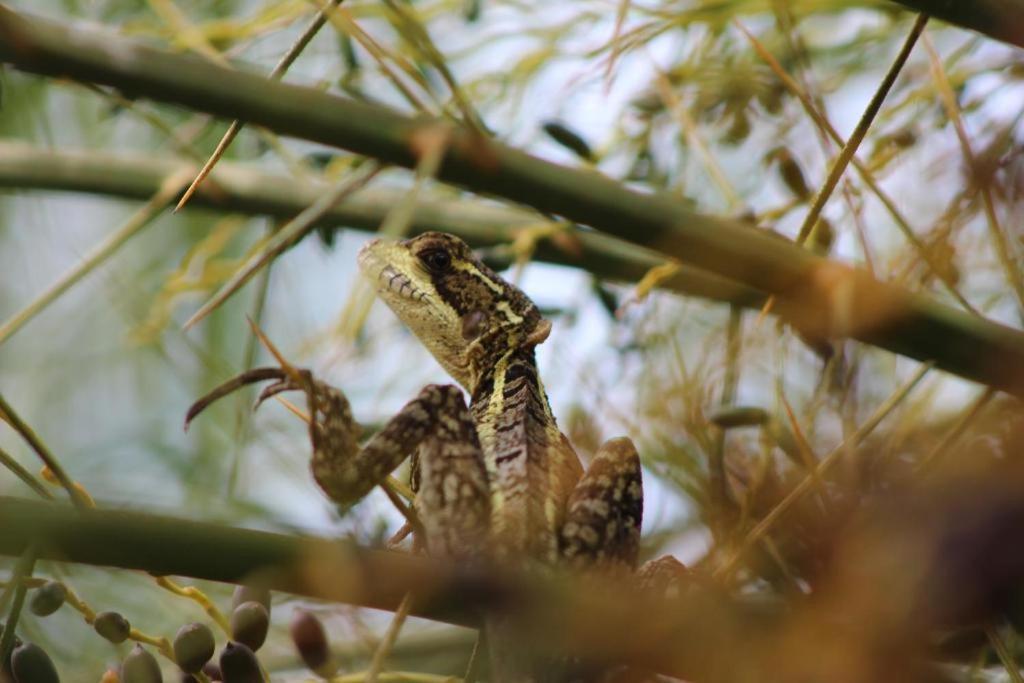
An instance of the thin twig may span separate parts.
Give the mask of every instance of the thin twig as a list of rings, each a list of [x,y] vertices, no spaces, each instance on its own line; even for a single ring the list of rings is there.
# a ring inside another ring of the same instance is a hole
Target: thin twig
[[[116,230],[98,244],[78,263],[18,312],[0,326],[0,344],[4,343],[23,326],[47,307],[84,277],[108,259],[157,217],[165,206],[178,194],[191,175],[191,171],[185,167],[165,179],[156,193],[126,221]]]
[[[180,131],[190,126],[186,125],[177,127],[168,123],[152,112],[146,110],[137,102],[124,96],[120,91],[106,89],[93,83],[84,83],[84,87],[88,90],[112,101],[119,107],[133,113],[145,122],[164,134],[178,152],[198,162],[203,161],[203,156],[199,150],[194,147],[192,143],[196,136],[183,135]],[[198,114],[195,118],[206,118]]]
[[[993,246],[1006,278],[1015,293],[1019,305],[1024,311],[1024,279],[1019,268],[1015,264],[1015,258],[998,219],[990,186],[986,180],[975,177],[974,180],[981,195],[983,207]],[[924,42],[929,58],[930,66],[946,112],[954,127],[968,171],[973,175],[977,172],[978,166],[966,128],[953,91],[940,59],[929,37],[926,34]]]
[[[402,23],[406,31],[400,31],[405,38],[434,66],[448,87],[457,106],[462,114],[464,123],[479,134],[487,136],[487,129],[478,113],[455,78],[445,59],[421,21],[413,13],[412,5],[394,0],[383,0],[387,6]]]
[[[376,649],[364,679],[365,683],[377,683],[380,674],[385,660],[392,648],[409,614],[412,600],[412,594],[406,594],[403,598],[395,612],[386,632]]]
[[[1013,655],[1001,637],[997,629],[991,625],[986,625],[984,630],[989,641],[996,653],[1007,673],[1012,683],[1024,683],[1024,677],[1022,677],[1019,667],[1015,660]]]
[[[698,127],[689,112],[674,91],[668,79],[659,69],[655,68],[655,82],[659,96],[667,107],[669,111],[673,113],[679,124],[687,144],[696,151],[703,160],[708,173],[726,201],[728,208],[732,209],[741,205],[742,201],[731,183],[698,132]]]
[[[227,495],[232,498],[237,487],[242,465],[244,448],[242,447],[247,438],[250,421],[248,417],[251,409],[249,392],[242,391],[237,394],[235,421],[234,450],[226,483]],[[270,275],[274,266],[271,262],[260,274],[254,305],[249,317],[258,328],[261,324],[269,292]],[[254,367],[259,346],[258,339],[254,334],[247,337],[243,354],[242,367],[246,372]]]
[[[67,474],[57,459],[36,434],[19,416],[0,393],[0,420],[6,421],[29,445],[64,488],[75,505],[82,509],[86,509],[92,507],[91,503]]]
[[[412,505],[407,504],[406,500],[402,494],[403,484],[390,476],[382,483],[381,488],[394,506],[406,520],[419,539],[426,539],[426,534],[423,525],[415,509]]]
[[[280,79],[326,22],[328,12],[339,5],[344,0],[329,0],[328,4],[316,14],[304,31],[275,66],[269,75],[269,79],[276,80]],[[245,124],[237,119],[231,123],[219,142],[213,153],[191,183],[175,207],[174,212],[179,211],[190,199],[198,187],[210,173]]]
[[[928,248],[917,235],[913,228],[900,211],[895,202],[878,184],[869,168],[854,155],[850,161],[866,185],[879,200],[892,218],[903,235],[915,250],[918,255],[964,309],[980,317],[980,313],[963,296],[959,291],[956,284],[935,260]],[[764,60],[787,89],[800,101],[809,117],[822,130],[838,145],[843,146],[845,142],[838,132],[798,83],[789,76],[779,62],[749,30],[738,21],[733,21],[738,29],[747,37],[755,51]]]
[[[25,468],[6,451],[0,448],[0,464],[8,469],[39,495],[46,499],[53,499],[53,494],[41,483]]]
[[[607,95],[611,88],[612,76],[615,65],[621,53],[620,39],[626,18],[631,4],[631,0],[619,0],[617,6],[615,23],[612,35],[609,44],[611,52],[607,60],[604,77],[604,84],[605,94]]]
[[[431,92],[428,85],[414,68],[408,65],[399,57],[388,52],[357,24],[345,9],[341,7],[328,8],[322,0],[312,0],[327,13],[328,19],[339,32],[353,39],[369,52],[384,74],[405,98],[413,108],[420,112],[431,113],[426,105],[398,76],[388,64],[389,58],[397,64],[405,73],[409,75],[427,92]]]
[[[790,428],[793,435],[802,464],[812,479],[814,485],[817,489],[821,503],[825,503],[826,490],[824,482],[817,470],[817,458],[813,451],[785,394],[780,392],[779,397],[789,420]]]
[[[718,429],[711,446],[708,483],[713,512],[722,517],[715,526],[720,534],[735,522],[736,510],[728,490],[725,462],[726,433],[724,429]],[[743,316],[740,307],[731,306],[726,330],[725,365],[721,396],[719,403],[720,407],[733,407],[737,388],[739,382],[741,349],[743,341]]]
[[[13,600],[6,623],[0,636],[0,662],[8,662],[15,640],[15,632],[28,588],[26,580],[31,577],[36,561],[36,548],[34,544],[30,544],[21,555],[15,566],[8,589],[13,588]]]
[[[848,449],[853,448],[869,435],[880,422],[902,401],[935,364],[929,362],[921,365],[911,378],[905,383],[881,405],[876,410],[859,428],[819,462],[813,473],[803,478],[743,539],[727,561],[715,571],[716,577],[726,581],[732,577],[749,548],[762,539],[776,522],[805,494],[814,487],[815,480],[823,477]]]
[[[780,31],[786,38],[793,54],[797,56],[801,68],[797,72],[805,92],[810,93],[813,103],[817,110],[823,112],[827,111],[824,101],[813,80],[813,73],[808,49],[797,28],[792,12],[785,2],[773,0],[772,6]],[[854,200],[851,181],[848,177],[843,180],[842,193],[854,223],[855,232],[861,245],[866,269],[875,277],[876,273],[860,211]],[[819,126],[814,126],[826,158],[831,156],[833,151],[829,134]]]
[[[466,683],[475,683],[481,672],[482,666],[482,662],[484,658],[487,645],[486,634],[485,629],[479,629],[473,647],[463,680]]]
[[[920,14],[915,21],[913,26],[901,49],[869,103],[853,132],[832,166],[824,184],[817,194],[796,238],[797,244],[803,244],[816,224],[827,201],[867,133],[884,101],[899,75],[928,20],[928,15]]]
[[[260,252],[253,255],[182,327],[187,330],[211,313],[247,282],[253,275],[315,228],[319,219],[347,196],[361,188],[381,170],[381,166],[375,162],[369,162],[360,169],[346,178],[334,188],[284,226],[271,238]]]
[[[228,620],[204,592],[194,586],[182,586],[165,576],[155,576],[155,581],[158,586],[174,594],[191,600],[200,606],[227,636],[231,638],[231,628]]]
[[[147,0],[150,7],[157,16],[174,30],[176,37],[190,49],[217,65],[224,66],[228,65],[226,58],[213,46],[203,33],[192,24],[182,10],[176,6],[172,0]]]
[[[937,445],[917,464],[917,471],[924,472],[933,466],[942,455],[951,448],[967,429],[981,413],[983,409],[998,392],[994,389],[988,386],[983,393],[974,401],[968,409]]]

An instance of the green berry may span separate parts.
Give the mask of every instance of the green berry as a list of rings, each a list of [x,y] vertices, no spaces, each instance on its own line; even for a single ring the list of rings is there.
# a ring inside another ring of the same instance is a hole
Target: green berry
[[[253,651],[257,651],[265,642],[269,627],[269,613],[263,605],[254,601],[249,601],[241,604],[232,612],[230,619],[232,638],[239,643],[243,644]]]
[[[107,611],[97,615],[93,625],[96,632],[104,638],[112,643],[117,644],[124,642],[130,633],[131,627],[127,619],[117,612]]]
[[[15,683],[59,683],[59,676],[52,661],[42,648],[32,643],[24,643],[13,651],[11,662],[12,673]]]
[[[324,629],[319,619],[313,614],[304,610],[295,610],[290,626],[290,635],[303,661],[310,670],[316,671],[330,660],[329,646]]]
[[[267,611],[269,616],[271,609],[271,593],[268,588],[263,587],[243,585],[239,585],[235,587],[232,598],[232,612],[245,602],[254,601],[260,603]]]
[[[56,581],[48,581],[33,592],[32,598],[29,604],[29,608],[32,613],[41,617],[47,616],[57,611],[65,602],[67,595],[67,590],[63,583]]]
[[[222,652],[219,661],[224,683],[262,683],[263,681],[258,661],[253,651],[243,644],[229,641]]]
[[[212,658],[215,648],[215,642],[213,634],[209,627],[200,623],[194,623],[183,626],[179,629],[173,641],[173,649],[176,663],[184,671],[190,673],[196,673]]]
[[[122,663],[121,670],[121,683],[162,683],[162,676],[160,668],[155,656],[145,649],[140,644],[136,645]]]

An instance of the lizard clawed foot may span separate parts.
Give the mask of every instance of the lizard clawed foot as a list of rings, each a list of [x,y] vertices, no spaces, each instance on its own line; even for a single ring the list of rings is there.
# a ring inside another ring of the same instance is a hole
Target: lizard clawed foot
[[[268,388],[275,387],[286,381],[289,377],[283,368],[275,367],[264,367],[249,370],[238,375],[221,384],[196,401],[187,411],[184,426],[185,432],[189,429],[191,422],[208,407],[221,398],[230,394],[245,386],[272,379],[277,381]],[[261,393],[261,403],[264,397]]]
[[[258,397],[253,409],[257,408],[267,400],[279,394],[290,391],[304,391],[308,394],[315,392],[317,382],[310,371],[305,369],[298,369],[290,372],[284,371],[278,381],[265,387]]]
[[[267,400],[279,394],[290,391],[303,391],[309,399],[312,412],[316,415],[318,406],[341,402],[348,403],[339,399],[339,392],[315,378],[309,370],[286,366],[255,368],[239,374],[218,386],[196,401],[187,411],[184,427],[188,430],[192,421],[213,403],[245,386],[269,380],[275,380],[262,390],[253,406],[253,410],[257,409]],[[348,414],[347,409],[342,409],[343,413]]]
[[[253,408],[258,408],[266,400],[280,393],[297,390],[306,392],[313,419],[305,418],[312,425],[311,434],[315,444],[318,434],[316,420],[320,406],[327,406],[326,410],[335,410],[351,431],[351,415],[347,401],[337,390],[316,379],[309,370],[293,367],[251,318],[249,322],[254,334],[279,363],[279,367],[255,368],[242,373],[220,385],[194,403],[187,412],[184,426],[187,431],[193,419],[214,402],[244,386],[268,380],[276,380],[261,392]]]

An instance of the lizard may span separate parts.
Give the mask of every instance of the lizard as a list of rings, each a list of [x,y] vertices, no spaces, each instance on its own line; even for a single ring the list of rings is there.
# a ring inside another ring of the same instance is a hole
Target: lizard
[[[330,499],[339,504],[351,504],[369,493],[408,457],[413,456],[414,506],[423,527],[425,551],[436,556],[465,559],[490,554],[495,558],[580,569],[630,573],[637,568],[643,499],[640,459],[630,438],[614,438],[599,446],[586,471],[565,435],[559,430],[537,369],[535,348],[549,336],[551,324],[524,293],[485,265],[460,238],[445,233],[427,232],[403,241],[375,239],[363,246],[357,259],[361,272],[375,284],[377,294],[424,345],[459,386],[434,384],[424,388],[363,445],[345,394],[303,370],[261,367],[222,385],[192,406],[187,422],[215,399],[248,382],[271,379],[256,404],[281,391],[305,391],[310,407],[311,469],[315,481]],[[536,680],[521,663],[517,673],[503,673],[495,666],[497,680]],[[492,637],[492,662],[506,656],[497,654]],[[502,666],[515,671],[515,662]]]

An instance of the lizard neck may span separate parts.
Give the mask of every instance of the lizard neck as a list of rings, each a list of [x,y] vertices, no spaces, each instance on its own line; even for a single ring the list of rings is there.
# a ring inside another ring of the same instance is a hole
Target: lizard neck
[[[472,392],[471,410],[475,420],[490,484],[493,531],[501,549],[552,561],[557,553],[557,529],[561,526],[566,500],[581,473],[581,466],[570,446],[558,429],[538,374],[533,348],[511,350],[503,355],[481,375]]]

